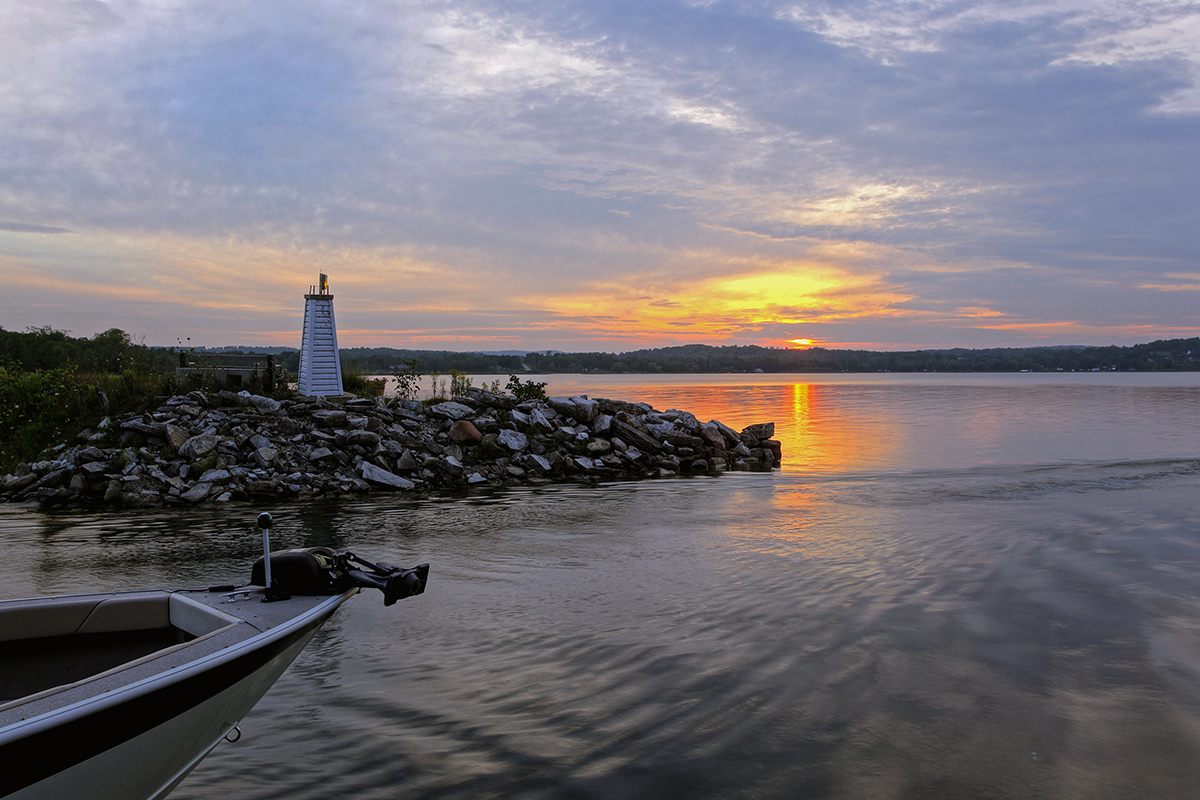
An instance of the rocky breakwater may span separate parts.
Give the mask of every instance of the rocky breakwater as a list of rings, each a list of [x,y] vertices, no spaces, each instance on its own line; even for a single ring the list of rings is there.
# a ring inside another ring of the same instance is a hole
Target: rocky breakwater
[[[657,411],[645,404],[575,396],[520,402],[514,397],[473,389],[444,403],[401,400],[278,400],[244,393],[193,393],[166,399],[156,411],[105,420],[97,431],[84,433],[79,445],[61,445],[45,451],[40,462],[20,465],[15,473],[0,478],[0,498],[12,502],[120,504],[133,507],[340,495],[384,490],[417,491],[463,486],[518,484],[584,478],[657,477],[728,470],[768,471],[780,464],[780,443],[773,439],[774,423],[754,424],[738,432],[717,421],[703,422],[684,410]]]

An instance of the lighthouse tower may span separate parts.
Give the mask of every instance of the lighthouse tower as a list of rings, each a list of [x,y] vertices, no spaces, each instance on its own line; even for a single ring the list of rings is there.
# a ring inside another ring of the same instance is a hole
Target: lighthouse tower
[[[310,293],[305,295],[305,307],[297,389],[300,395],[313,397],[343,395],[343,388],[333,308],[333,295],[328,293],[328,282],[326,274],[320,274],[319,286],[310,288]]]

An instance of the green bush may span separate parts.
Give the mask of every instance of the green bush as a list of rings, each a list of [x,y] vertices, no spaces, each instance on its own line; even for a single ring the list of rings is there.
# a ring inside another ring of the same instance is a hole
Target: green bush
[[[507,391],[514,396],[517,400],[522,402],[532,400],[545,400],[547,397],[545,390],[546,382],[540,382],[528,381],[522,382],[516,375],[511,375],[507,387]]]
[[[0,471],[8,472],[20,462],[35,459],[47,446],[65,441],[78,433],[80,420],[99,418],[101,411],[101,402],[95,387],[80,381],[74,367],[24,372],[0,368]]]

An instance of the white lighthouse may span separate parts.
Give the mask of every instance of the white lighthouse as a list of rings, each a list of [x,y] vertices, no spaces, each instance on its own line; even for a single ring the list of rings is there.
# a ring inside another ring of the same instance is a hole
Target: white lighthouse
[[[300,395],[313,397],[343,395],[343,388],[333,307],[333,295],[328,293],[328,282],[326,274],[320,274],[318,287],[310,287],[310,293],[305,295],[305,307],[297,389]]]

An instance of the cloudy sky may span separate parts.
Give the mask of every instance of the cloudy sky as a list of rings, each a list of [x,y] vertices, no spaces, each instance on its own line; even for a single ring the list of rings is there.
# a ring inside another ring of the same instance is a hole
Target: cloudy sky
[[[292,0],[276,3],[170,0],[3,0],[0,19],[0,326],[8,330],[47,325],[84,337],[116,326],[151,344],[297,344],[307,288],[328,273],[342,346],[617,351],[686,343],[787,345],[792,340],[877,349],[1133,343],[1200,335],[1200,7],[1193,0],[881,0],[779,1],[479,0]]]

